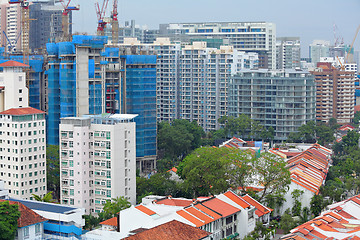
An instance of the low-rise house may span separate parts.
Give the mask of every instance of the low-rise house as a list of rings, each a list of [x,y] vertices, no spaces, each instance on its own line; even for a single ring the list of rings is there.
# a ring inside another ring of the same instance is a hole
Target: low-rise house
[[[133,235],[136,229],[150,229],[173,220],[176,220],[183,223],[206,231],[210,233],[209,239],[218,240],[226,238],[230,239],[238,237],[242,238],[254,230],[257,221],[260,221],[268,225],[270,218],[270,214],[272,210],[259,203],[247,195],[241,197],[231,191],[227,191],[226,193],[218,195],[214,197],[205,197],[194,200],[179,198],[156,198],[152,196],[153,201],[149,202],[146,198],[146,204],[131,207],[120,212],[118,220],[116,217],[102,222],[102,229],[92,231],[85,234],[85,239],[101,239],[105,236],[110,237],[109,231],[113,232],[120,231],[114,235],[114,239],[121,239]]]
[[[318,144],[313,144],[313,146],[309,148],[305,151],[287,160],[287,168],[289,169],[291,176],[291,183],[288,191],[285,195],[285,200],[284,204],[281,209],[281,214],[285,213],[285,210],[293,206],[292,192],[293,193],[295,189],[303,192],[299,200],[302,204],[302,207],[310,207],[311,198],[316,194],[318,194],[320,188],[325,182],[328,171],[330,164],[332,151]]]
[[[9,201],[10,204],[14,204],[18,205],[18,209],[20,212],[20,216],[18,220],[18,226],[17,233],[15,239],[18,240],[23,240],[27,239],[36,240],[40,240],[44,239],[44,225],[48,220],[40,215],[33,211],[29,208],[21,203],[17,201]],[[3,202],[8,200],[0,200],[0,202]]]
[[[147,230],[142,229],[136,234],[129,237],[125,238],[125,240],[162,240],[166,239],[177,240],[210,240],[209,233],[203,230],[196,228],[175,220],[168,222],[163,224]]]
[[[322,212],[320,216],[313,219],[291,230],[291,234],[288,234],[280,239],[291,239],[308,240],[317,239],[348,240],[352,239],[353,240],[360,239],[360,195],[357,195],[341,202],[336,203],[328,206],[326,211]]]
[[[44,218],[49,220],[43,224],[43,233],[45,239],[53,239],[72,240],[76,240],[81,238],[82,232],[82,227],[85,226],[85,221],[81,216],[85,214],[85,210],[81,208],[76,208],[58,204],[43,202],[28,200],[24,200],[10,199],[17,202],[23,205],[30,209],[37,214]]]

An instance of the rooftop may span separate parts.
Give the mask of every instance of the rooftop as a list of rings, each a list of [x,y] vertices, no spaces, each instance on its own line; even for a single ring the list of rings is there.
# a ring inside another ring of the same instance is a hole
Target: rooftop
[[[24,205],[33,210],[37,210],[42,211],[51,212],[55,213],[68,214],[78,209],[79,208],[75,208],[62,205],[58,204],[42,202],[37,201],[27,200],[9,199],[13,201],[19,202]]]
[[[0,64],[0,67],[28,67],[30,66],[16,61],[10,60],[8,61],[7,61],[3,63]]]
[[[144,231],[132,236],[125,238],[127,240],[161,240],[165,239],[172,240],[195,240],[202,239],[211,234],[205,231],[188,225],[175,220],[169,222],[165,223],[153,228]]]
[[[9,201],[10,204],[14,204],[18,205],[18,208],[21,214],[19,219],[18,220],[18,227],[20,228],[35,224],[47,221],[47,219],[41,216],[32,210],[28,207],[18,201]],[[0,200],[0,202],[4,202],[7,200]]]
[[[2,112],[0,112],[1,115],[25,115],[40,114],[44,114],[45,112],[31,107],[27,107],[25,108],[13,108],[6,110]]]

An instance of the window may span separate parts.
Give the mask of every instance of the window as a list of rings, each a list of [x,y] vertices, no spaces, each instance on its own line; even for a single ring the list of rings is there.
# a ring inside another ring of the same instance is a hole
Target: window
[[[36,235],[41,234],[41,225],[40,224],[36,224],[35,227],[35,233]]]
[[[22,97],[20,97],[19,100],[19,102],[22,102]]]
[[[24,238],[28,238],[29,236],[29,227],[25,227],[23,231],[24,234]]]
[[[22,93],[22,89],[19,89],[19,93]]]

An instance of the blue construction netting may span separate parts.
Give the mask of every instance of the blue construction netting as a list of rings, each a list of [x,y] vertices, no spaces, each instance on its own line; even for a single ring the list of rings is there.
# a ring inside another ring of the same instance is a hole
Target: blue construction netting
[[[151,64],[156,64],[157,57],[154,55],[123,55],[125,56],[121,56],[126,59],[126,64],[144,64],[142,63]]]
[[[90,79],[95,77],[95,63],[94,59],[89,59],[88,67],[89,73],[89,77]]]
[[[59,54],[60,58],[61,56],[62,55],[68,55],[75,54],[75,45],[73,43],[69,42],[60,42],[59,44],[58,42]]]
[[[78,45],[89,46],[93,48],[103,48],[106,43],[107,45],[108,39],[108,37],[106,36],[96,36],[78,35],[74,35],[73,38],[73,43]]]
[[[60,116],[61,118],[68,117],[72,117],[76,116],[76,66],[75,62],[71,61],[61,61],[60,66],[60,102]]]
[[[59,53],[59,49],[58,44],[54,43],[47,43],[46,46],[47,51],[48,55],[56,55],[56,57]]]
[[[356,89],[355,91],[355,95],[356,97],[360,97],[360,90]]]
[[[105,51],[103,52],[101,52],[101,56],[108,57],[119,57],[119,48],[105,48]]]
[[[102,112],[102,85],[100,84],[89,84],[89,114],[101,114]]]
[[[156,129],[157,125],[156,116],[156,56],[148,55],[150,56],[125,55],[127,56],[123,56],[126,60],[126,96],[127,114],[140,114],[136,119],[135,117],[136,127],[136,156],[141,157],[153,155],[156,155]],[[145,64],[151,65],[146,68]]]
[[[61,61],[49,61],[49,69],[44,73],[48,75],[48,108],[47,125],[46,123],[47,131],[47,144],[54,145],[59,145],[59,135],[60,113],[60,87],[59,76],[60,76],[58,67]]]

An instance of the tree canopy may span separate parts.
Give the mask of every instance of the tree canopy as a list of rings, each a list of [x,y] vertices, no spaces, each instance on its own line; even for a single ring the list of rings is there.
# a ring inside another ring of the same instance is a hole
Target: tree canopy
[[[54,197],[58,200],[60,199],[60,173],[59,152],[59,146],[55,145],[47,145],[46,151],[47,171],[47,188],[48,190],[53,192],[54,193]]]
[[[290,183],[290,174],[288,170],[285,166],[285,161],[275,155],[268,153],[263,153],[260,155],[236,149],[203,147],[195,150],[192,154],[188,155],[180,164],[178,169],[178,173],[184,181],[186,188],[193,193],[193,197],[212,195],[226,191],[230,187],[235,188],[239,188],[248,193],[247,186],[263,186],[263,190],[258,196],[259,201],[264,200],[266,196],[270,194],[275,195],[284,193]]]
[[[125,197],[121,196],[120,197],[112,198],[111,202],[109,199],[104,205],[103,210],[103,212],[106,214],[112,215],[110,216],[113,217],[122,210],[131,207],[131,203],[127,201],[127,200]]]
[[[5,202],[0,202],[0,239],[6,240],[10,240],[15,239],[15,235],[18,227],[18,223],[17,221],[20,216],[20,212],[18,209],[18,205],[16,204],[9,204],[9,201],[3,201]]]

